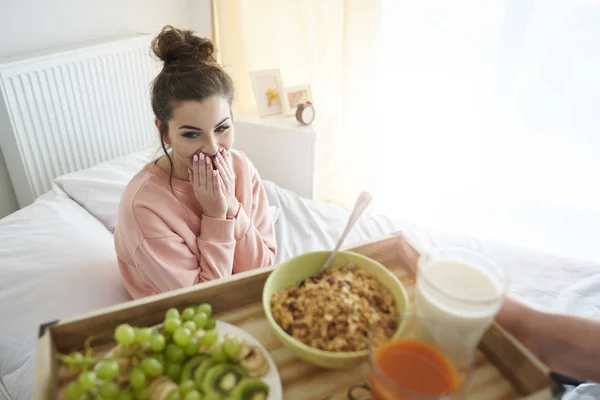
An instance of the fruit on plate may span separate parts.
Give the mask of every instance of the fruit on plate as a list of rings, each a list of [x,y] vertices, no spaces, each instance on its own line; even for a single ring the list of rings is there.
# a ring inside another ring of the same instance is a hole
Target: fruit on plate
[[[194,375],[197,370],[204,360],[205,361],[209,359],[209,357],[205,355],[198,355],[193,357],[185,363],[180,377],[180,381],[183,382],[194,379]]]
[[[266,375],[269,370],[268,361],[260,346],[253,345],[240,338],[230,334],[221,335],[215,330],[216,322],[212,317],[212,307],[206,303],[195,307],[188,307],[180,311],[174,308],[167,311],[162,324],[150,327],[136,327],[123,323],[114,330],[114,338],[117,344],[105,355],[96,355],[91,345],[93,337],[88,338],[85,344],[85,351],[56,356],[62,363],[59,371],[61,378],[70,382],[62,396],[67,400],[97,399],[202,400],[235,400],[239,399],[262,400],[268,398],[269,386],[257,378]]]
[[[248,344],[249,343],[243,343],[240,348],[237,358],[240,364],[247,372],[249,377],[260,377],[266,375],[270,369],[266,358],[260,347]]]
[[[241,381],[229,395],[228,399],[233,400],[267,400],[269,393],[269,386],[262,381],[258,379],[252,378],[246,378]]]
[[[196,384],[197,387],[201,387],[204,377],[207,371],[216,364],[214,360],[211,359],[213,358],[207,358],[206,360],[201,363],[201,364],[196,370],[194,374],[193,379]]]
[[[151,385],[149,386],[150,390],[150,400],[166,400],[171,393],[180,391],[178,385],[174,383],[171,379],[165,376],[163,376],[153,381]]]
[[[243,368],[232,364],[218,364],[208,369],[202,381],[201,388],[204,393],[216,393],[225,396],[232,392],[241,380],[246,377],[246,373]]]

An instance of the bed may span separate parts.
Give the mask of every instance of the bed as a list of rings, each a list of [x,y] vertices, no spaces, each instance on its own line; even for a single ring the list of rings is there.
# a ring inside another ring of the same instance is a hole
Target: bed
[[[155,71],[153,63],[145,59],[149,37],[141,36],[26,59],[0,67],[3,95],[0,107],[0,129],[3,133],[1,144],[22,209],[0,221],[0,397],[14,400],[31,399],[35,366],[35,345],[40,324],[131,300],[120,279],[113,246],[113,234],[120,195],[130,178],[158,153],[154,130],[148,123],[147,82]],[[349,211],[338,206],[313,200],[315,157],[315,135],[312,131],[268,126],[253,122],[236,121],[236,147],[247,154],[263,177],[273,219],[278,248],[277,262],[307,251],[332,248],[344,227]],[[600,264],[544,254],[460,235],[425,230],[410,221],[392,219],[379,215],[364,215],[348,238],[349,245],[401,231],[421,250],[448,245],[459,245],[483,252],[508,269],[513,294],[538,307],[590,316],[600,315]]]

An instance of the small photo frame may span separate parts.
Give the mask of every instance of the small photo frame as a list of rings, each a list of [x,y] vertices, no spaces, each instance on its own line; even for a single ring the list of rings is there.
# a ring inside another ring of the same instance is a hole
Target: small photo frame
[[[260,116],[264,116],[282,113],[282,101],[281,96],[282,92],[282,86],[280,72],[277,68],[272,70],[252,71],[250,74],[258,112]]]
[[[297,107],[300,104],[308,102],[313,102],[312,93],[310,85],[301,85],[299,86],[287,87],[283,89],[283,106],[284,114],[289,115],[295,115]]]

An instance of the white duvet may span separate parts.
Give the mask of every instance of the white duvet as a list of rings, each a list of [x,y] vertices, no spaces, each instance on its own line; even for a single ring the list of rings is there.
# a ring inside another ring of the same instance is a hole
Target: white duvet
[[[40,324],[130,300],[120,280],[114,252],[110,221],[96,219],[110,218],[118,193],[144,161],[144,156],[127,168],[122,159],[116,174],[100,175],[93,170],[94,179],[86,180],[80,174],[75,177],[78,182],[95,181],[107,188],[98,213],[84,209],[85,192],[78,191],[79,205],[57,187],[31,205],[0,221],[0,395],[12,400],[31,399],[35,366],[35,345]],[[405,221],[392,221],[384,216],[366,216],[361,219],[347,239],[348,245],[400,230],[423,250],[439,246],[459,245],[483,252],[507,268],[511,279],[511,292],[531,304],[546,309],[600,317],[600,265],[569,258],[561,258],[459,235],[427,231]],[[269,182],[264,182],[270,204],[279,207],[279,216],[275,226],[278,248],[277,262],[307,251],[332,248],[343,229],[349,212],[337,206],[306,200]],[[115,168],[104,165],[105,170],[114,172]],[[68,179],[61,186],[68,189]]]

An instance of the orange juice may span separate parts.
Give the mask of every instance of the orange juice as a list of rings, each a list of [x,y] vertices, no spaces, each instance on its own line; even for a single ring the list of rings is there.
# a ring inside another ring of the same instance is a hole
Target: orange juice
[[[421,341],[412,339],[400,339],[391,341],[377,348],[374,352],[372,361],[376,365],[372,369],[370,378],[371,390],[375,400],[417,400],[423,397],[429,398],[454,393],[460,385],[459,373],[449,359],[437,349]]]

